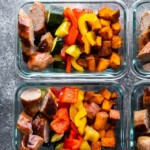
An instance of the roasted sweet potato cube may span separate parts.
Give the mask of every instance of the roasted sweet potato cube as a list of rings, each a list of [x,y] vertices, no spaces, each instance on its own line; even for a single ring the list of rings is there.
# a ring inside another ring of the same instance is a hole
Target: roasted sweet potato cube
[[[120,67],[121,63],[121,59],[119,55],[120,54],[118,54],[114,52],[113,52],[110,58],[110,67],[115,68],[115,69]]]
[[[112,125],[108,120],[105,126],[105,130],[110,130],[112,126]]]
[[[121,29],[121,25],[119,21],[115,23],[114,23],[111,25],[113,32],[114,35],[118,35],[120,33]]]
[[[122,47],[122,38],[118,36],[113,36],[112,39],[112,48],[114,49],[118,49]]]
[[[97,142],[92,142],[91,146],[91,150],[101,150],[101,142],[99,141]]]
[[[84,68],[88,68],[88,64],[86,60],[85,59],[81,59],[81,58],[77,60],[77,64],[83,67]]]
[[[115,148],[116,139],[114,138],[102,138],[101,141],[101,145],[104,147]]]
[[[106,7],[107,8],[103,8],[98,11],[98,15],[101,19],[102,18],[109,20],[111,15],[112,15],[112,10],[111,9]]]
[[[110,26],[107,26],[103,28],[99,31],[99,34],[102,38],[104,40],[111,40],[113,36],[113,32]]]
[[[118,22],[120,15],[120,11],[118,10],[113,10],[112,10],[110,15],[109,13],[109,18],[112,22],[116,23],[114,22]]]
[[[108,130],[107,132],[106,130],[105,137],[108,138],[115,138],[115,134],[114,130]]]
[[[115,110],[111,109],[110,112],[109,116],[110,118],[111,119],[120,120],[120,111],[119,110]]]
[[[95,47],[99,48],[97,49],[101,48],[102,44],[102,37],[98,36],[96,36],[95,45]]]
[[[117,93],[115,92],[114,91],[111,95],[110,99],[116,99],[117,97]]]
[[[102,27],[110,26],[111,22],[111,21],[101,18],[100,21]]]
[[[148,87],[144,89],[143,103],[143,107],[146,108],[150,108],[150,87]]]
[[[102,44],[102,46],[98,53],[98,56],[103,57],[108,56],[112,54],[112,50],[111,46],[112,48],[111,41],[103,41]]]
[[[104,129],[108,119],[108,114],[105,112],[100,112],[96,114],[96,120],[95,118],[94,128],[97,130],[103,130]]]
[[[90,102],[95,102],[97,104],[101,104],[104,99],[104,97],[99,93],[100,94],[95,94],[91,97],[89,99]]]
[[[86,93],[85,91],[84,100],[87,101],[92,97],[96,94],[95,93],[90,91],[87,91]]]
[[[88,70],[91,72],[95,71],[96,65],[96,63],[94,55],[87,55],[89,56],[85,56],[87,57],[85,58],[88,63]]]
[[[102,27],[100,21],[101,20],[96,20],[96,21],[92,23],[92,31],[96,32],[100,30]]]
[[[105,111],[110,111],[112,107],[115,103],[116,102],[112,101],[104,100],[102,104],[102,109]]]
[[[97,72],[102,72],[108,68],[110,63],[110,60],[104,58],[100,58],[96,69]]]
[[[105,136],[106,131],[104,130],[100,130],[99,132],[99,136],[100,138],[104,138]]]
[[[103,89],[100,91],[100,95],[101,93],[103,97],[108,100],[110,99],[112,93],[107,89],[105,89],[107,88]]]

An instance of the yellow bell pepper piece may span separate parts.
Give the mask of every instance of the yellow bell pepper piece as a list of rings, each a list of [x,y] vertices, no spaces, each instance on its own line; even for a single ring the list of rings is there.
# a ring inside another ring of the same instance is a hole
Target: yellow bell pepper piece
[[[80,48],[76,45],[72,45],[68,47],[65,51],[65,52],[73,57],[78,58],[80,56],[81,52]]]
[[[90,126],[86,126],[85,131],[85,135],[84,140],[88,140],[92,142],[97,142],[99,139],[99,133],[91,127]]]
[[[82,38],[81,38],[84,44],[84,51],[86,54],[90,54],[91,50],[91,46],[89,42],[86,37],[87,36],[82,36]]]
[[[64,37],[69,33],[69,29],[71,25],[71,23],[67,21],[66,21],[62,23],[57,29],[55,33],[55,36],[60,37]]]
[[[84,14],[79,17],[78,22],[79,32],[80,30],[81,35],[85,35],[88,31],[88,27],[86,22],[88,21],[91,22],[91,23],[97,21],[95,20],[99,20],[98,19],[95,13],[90,13],[92,14]]]
[[[80,150],[91,150],[91,148],[88,142],[84,140],[83,140],[80,146]]]
[[[87,113],[84,107],[82,107],[78,113],[76,115],[74,119],[76,127],[77,126],[78,127],[82,125],[82,120],[81,119],[87,115]]]
[[[74,123],[74,119],[78,111],[76,108],[77,107],[74,107],[73,103],[70,107],[69,112],[70,118]]]
[[[71,63],[74,69],[76,69],[78,71],[83,72],[84,70],[82,66],[78,65],[76,61],[78,59],[73,57],[71,59]]]
[[[88,41],[92,46],[94,46],[96,42],[96,35],[94,31],[90,31],[85,34]]]
[[[85,129],[87,122],[87,118],[86,117],[82,117],[84,118],[80,119],[80,126],[78,128],[79,133],[82,135],[84,134]]]
[[[78,102],[82,102],[84,99],[84,91],[80,90],[79,89],[78,96]]]

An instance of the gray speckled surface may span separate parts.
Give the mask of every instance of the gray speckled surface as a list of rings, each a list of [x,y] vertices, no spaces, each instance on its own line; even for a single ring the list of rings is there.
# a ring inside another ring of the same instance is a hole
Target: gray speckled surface
[[[16,8],[24,1],[22,0],[0,0],[0,38],[1,36],[0,45],[0,53],[1,51],[0,60],[0,150],[11,150],[13,149],[12,142],[12,135],[13,115],[13,100],[16,87],[21,84],[24,80],[19,77],[15,71],[15,65],[14,67],[15,61],[15,18]],[[130,70],[127,75],[123,78],[119,80],[120,84],[122,84],[126,90],[128,92],[129,92],[133,84],[137,82],[139,80],[133,75],[132,74]],[[135,0],[125,0],[126,4],[131,7],[131,3]],[[125,106],[128,107],[128,96],[126,96],[125,102]]]

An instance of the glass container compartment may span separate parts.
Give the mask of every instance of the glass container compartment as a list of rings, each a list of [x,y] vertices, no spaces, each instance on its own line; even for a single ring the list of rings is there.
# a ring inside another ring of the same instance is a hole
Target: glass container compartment
[[[123,150],[125,145],[124,142],[124,134],[126,125],[126,121],[125,110],[123,106],[124,94],[125,92],[123,87],[121,86],[116,82],[109,82],[91,83],[87,83],[89,84],[83,83],[60,83],[42,82],[27,82],[18,87],[16,91],[14,102],[14,116],[13,135],[13,145],[15,149],[15,150],[19,150],[20,143],[21,137],[19,132],[17,129],[17,122],[19,115],[23,110],[22,105],[20,100],[20,96],[23,91],[29,88],[33,87],[37,87],[41,89],[46,89],[44,88],[52,87],[61,88],[65,86],[74,87],[76,87],[85,91],[92,91],[97,92],[101,89],[104,88],[108,88],[111,92],[116,91],[118,96],[117,100],[116,98],[116,103],[114,107],[116,109],[120,110],[121,118],[121,120],[116,122],[116,127],[115,131],[116,135],[116,146],[114,149],[106,148],[102,148],[105,150]],[[42,147],[41,150],[46,150],[53,149],[51,144],[51,147]]]
[[[16,14],[16,70],[21,77],[26,78],[55,78],[53,77],[62,78],[97,78],[102,79],[106,78],[111,80],[118,79],[125,75],[126,71],[127,73],[128,65],[127,67],[128,62],[127,58],[128,54],[128,44],[127,33],[128,21],[127,16],[128,10],[125,4],[120,0],[115,0],[117,1],[111,0],[106,0],[102,1],[96,0],[85,0],[87,1],[81,0],[71,0],[69,3],[68,0],[41,0],[41,1],[44,5],[46,9],[49,9],[50,5],[58,5],[63,7],[78,8],[89,8],[97,12],[100,8],[107,7],[114,9],[119,9],[120,11],[120,15],[121,29],[120,36],[121,36],[123,40],[123,44],[122,48],[119,49],[119,53],[121,56],[121,67],[115,70],[113,69],[108,69],[105,71],[101,73],[97,72],[93,72],[85,71],[82,73],[75,71],[72,72],[68,74],[63,70],[53,69],[52,65],[45,70],[41,72],[35,72],[31,71],[27,68],[27,64],[23,61],[22,54],[20,46],[20,40],[18,36],[18,28],[17,30],[18,24],[17,26],[18,20],[18,14]],[[32,5],[34,1],[30,0],[21,5],[19,9],[23,8],[27,13],[29,9]]]

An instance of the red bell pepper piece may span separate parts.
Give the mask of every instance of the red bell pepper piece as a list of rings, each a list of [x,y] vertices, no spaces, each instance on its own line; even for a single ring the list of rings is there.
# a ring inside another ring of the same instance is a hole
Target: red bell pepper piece
[[[70,123],[69,115],[68,112],[67,108],[60,108],[57,112],[55,116],[54,115],[54,119],[51,123],[50,126],[56,133],[61,134],[67,131],[69,127]]]
[[[79,133],[78,129],[75,124],[71,121],[70,123],[72,131],[73,130],[76,134],[80,134]]]
[[[82,37],[80,33],[79,32],[77,36],[77,40],[80,44],[84,44],[82,40]]]
[[[60,94],[60,90],[57,89],[53,87],[50,88],[50,89],[54,95],[58,98]]]
[[[71,150],[72,150],[73,143],[73,139],[68,139],[70,138],[64,140],[64,144],[63,148],[67,148]]]
[[[66,60],[66,73],[70,73],[71,71],[71,56],[69,55],[67,55]]]
[[[75,15],[76,19],[78,20],[81,15],[83,14],[83,10],[82,10],[78,8],[75,8],[72,10]]]
[[[75,44],[78,34],[79,33],[77,29],[73,26],[72,25],[69,29],[69,31],[68,36],[67,34],[64,38],[65,43],[69,45],[71,45]]]
[[[62,90],[61,95],[62,93],[60,101],[62,102],[69,103],[76,103],[78,100],[78,93],[79,89],[75,88],[68,87],[64,87]]]
[[[70,23],[71,21],[72,26],[74,26],[77,30],[78,27],[77,20],[75,15],[71,9],[70,8],[66,8],[64,11],[64,15],[68,20],[69,18]]]
[[[64,44],[63,48],[61,50],[61,56],[64,61],[66,61],[66,54],[65,50],[67,49],[68,45]]]

